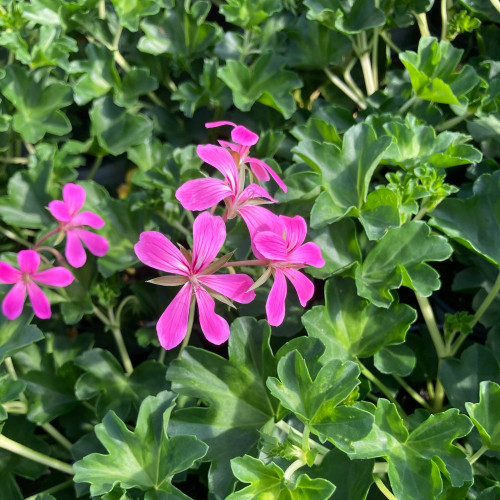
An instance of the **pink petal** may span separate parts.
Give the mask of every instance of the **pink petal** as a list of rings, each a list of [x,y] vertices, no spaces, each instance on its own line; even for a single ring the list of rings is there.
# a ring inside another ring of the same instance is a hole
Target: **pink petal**
[[[240,125],[238,125],[233,128],[231,135],[232,141],[238,144],[246,146],[250,146],[254,145],[258,142],[259,136],[245,127]]]
[[[82,229],[74,229],[74,230],[78,236],[83,242],[87,247],[92,254],[100,257],[104,256],[107,252],[109,248],[109,244],[106,238],[102,236],[92,232]]]
[[[190,271],[190,265],[180,251],[170,240],[160,233],[156,231],[147,231],[141,233],[139,242],[134,247],[135,252],[140,261],[150,267],[174,274],[188,275]]]
[[[67,269],[63,267],[53,267],[55,268],[48,269],[44,271],[38,272],[32,275],[32,279],[37,282],[48,285],[53,286],[65,287],[71,284],[74,280],[72,273]]]
[[[290,281],[296,290],[300,302],[303,307],[305,307],[307,303],[312,297],[314,293],[314,286],[313,282],[302,273],[295,269],[291,268],[287,268],[282,271]]]
[[[233,192],[238,192],[238,170],[234,160],[230,153],[225,148],[208,144],[210,145],[201,145],[197,147],[197,155],[205,162],[219,170],[227,181]]]
[[[43,319],[47,319],[51,317],[51,313],[50,304],[47,297],[43,292],[38,285],[33,282],[29,282],[27,286],[28,295],[33,308],[35,314],[38,318]]]
[[[281,261],[283,262],[287,261],[287,252],[286,243],[281,235],[268,231],[259,232],[254,235],[252,239],[252,243],[255,249],[265,258],[277,261]]]
[[[4,299],[2,303],[2,312],[8,319],[13,320],[17,318],[21,314],[23,307],[25,299],[26,293],[26,287],[24,282],[17,282],[11,289],[7,294]]]
[[[54,200],[48,204],[48,208],[53,217],[59,221],[66,222],[71,221],[72,217],[66,205],[63,201],[58,200]]]
[[[268,323],[272,326],[278,326],[283,322],[285,314],[285,302],[287,291],[286,279],[283,273],[280,269],[275,269],[275,279],[266,303],[266,311]]]
[[[204,212],[196,217],[193,227],[192,271],[195,273],[201,272],[204,268],[214,260],[224,243],[226,236],[226,230],[225,225],[221,217],[212,215],[208,212]]]
[[[69,183],[64,186],[63,191],[63,198],[69,212],[72,216],[76,214],[82,207],[84,203],[86,198],[86,194],[84,189],[80,186],[72,183]]]
[[[243,190],[238,198],[238,202],[244,203],[254,198],[263,198],[267,199],[272,202],[277,202],[277,200],[272,197],[265,189],[260,186],[256,184],[252,183]]]
[[[307,233],[307,226],[305,221],[303,217],[299,216],[291,217],[283,216],[279,216],[281,222],[282,222],[285,232],[285,237],[287,244],[287,248],[289,252],[293,252],[296,249],[302,244],[306,237]]]
[[[232,122],[228,121],[218,121],[214,122],[209,122],[205,123],[205,127],[208,128],[213,128],[227,125],[231,126],[236,127],[236,124]]]
[[[268,165],[264,162],[256,158],[247,158],[246,160],[250,165],[254,173],[259,180],[265,181],[269,179],[269,177],[260,179],[259,174],[262,175],[262,169],[266,171],[274,180],[282,190],[286,193],[287,191],[287,187],[275,171]],[[256,172],[255,166],[258,166],[258,170]]]
[[[321,251],[318,245],[312,242],[309,242],[302,245],[292,252],[288,254],[288,262],[294,263],[298,264],[309,265],[320,268],[324,266],[325,262],[321,255]]]
[[[220,275],[206,275],[197,277],[198,281],[215,291],[231,299],[244,304],[251,302],[255,297],[255,291],[251,291],[247,292],[249,288],[253,285],[253,281],[249,276],[242,274],[222,274]]]
[[[4,262],[0,262],[0,282],[8,284],[13,284],[18,282],[21,278],[22,273],[8,264]]]
[[[33,274],[32,273],[36,272],[40,264],[40,256],[36,251],[32,250],[23,250],[17,253],[17,257],[21,273]]]
[[[78,226],[82,226],[86,225],[96,229],[102,228],[105,224],[105,221],[98,215],[92,212],[88,211],[84,211],[76,215],[73,219],[73,225]]]
[[[186,283],[177,294],[161,316],[158,321],[156,327],[159,340],[162,347],[167,350],[171,349],[180,344],[186,335],[189,313],[190,304],[192,293],[192,288],[190,283]]]
[[[225,198],[232,195],[234,193],[225,182],[219,179],[211,178],[205,178],[188,181],[181,186],[176,192],[175,196],[186,210],[199,211],[205,210],[216,205]]]
[[[67,238],[65,250],[65,254],[66,258],[70,265],[76,268],[80,268],[85,264],[87,257],[81,241],[77,234],[75,229],[67,230],[66,234]]]
[[[200,287],[195,291],[198,305],[200,325],[203,332],[208,341],[214,344],[219,345],[226,341],[229,337],[230,333],[229,326],[226,320],[215,313],[215,303],[211,296],[205,290]]]
[[[262,166],[261,167],[260,162],[257,162],[256,159],[252,158],[247,158],[246,161],[249,165],[253,173],[257,179],[257,180],[261,182],[265,182],[269,180],[270,178],[268,171]]]
[[[223,147],[237,152],[240,150],[240,146],[227,141],[222,140],[218,140],[219,145]]]
[[[265,208],[261,206],[248,205],[239,209],[238,212],[245,222],[248,228],[251,237],[259,231],[273,231],[278,230],[282,226],[277,215]]]

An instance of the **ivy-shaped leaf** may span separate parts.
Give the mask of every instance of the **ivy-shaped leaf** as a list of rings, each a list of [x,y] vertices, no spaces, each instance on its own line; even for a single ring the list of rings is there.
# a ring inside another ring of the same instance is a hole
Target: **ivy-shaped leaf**
[[[139,22],[143,17],[154,15],[158,13],[160,9],[160,3],[156,0],[111,0],[117,14],[121,25],[133,32],[137,31],[139,26]]]
[[[61,109],[73,103],[71,86],[61,81],[48,83],[47,79],[35,80],[34,76],[28,69],[21,66],[10,65],[5,68],[5,73],[0,82],[0,88],[3,95],[17,108],[13,116],[13,127],[27,142],[36,143],[48,133],[61,136],[71,132],[71,123]]]
[[[422,500],[435,500],[443,489],[442,473],[455,488],[461,486],[466,482],[472,480],[472,469],[463,452],[453,444],[454,440],[468,435],[473,426],[469,419],[456,409],[450,409],[442,413],[431,415],[410,433],[406,428],[394,405],[385,399],[379,399],[376,408],[368,402],[363,405],[368,412],[370,407],[375,419],[375,424],[369,434],[360,441],[345,444],[342,449],[354,459],[363,459],[381,457],[387,461],[389,479],[396,498],[418,498]]]
[[[449,42],[445,41],[438,42],[436,38],[430,37],[421,37],[417,53],[408,50],[399,55],[401,61],[408,70],[414,92],[420,99],[446,104],[465,104],[466,100],[464,96],[478,84],[480,79],[472,67],[465,64],[458,73],[455,70],[460,61],[463,50],[454,48]]]
[[[357,267],[355,275],[358,293],[378,307],[388,308],[395,299],[391,291],[404,286],[409,287],[421,296],[427,297],[440,287],[439,274],[425,262],[446,260],[452,254],[452,248],[444,237],[436,235],[431,235],[429,226],[421,221],[411,221],[398,228],[392,228],[381,238],[368,254],[363,263]]]
[[[210,490],[224,499],[230,491],[231,479],[229,471],[230,459],[254,450],[260,436],[258,429],[268,422],[273,420],[278,404],[269,393],[265,385],[267,377],[275,375],[275,361],[269,345],[270,329],[265,321],[258,322],[252,318],[240,318],[231,324],[231,335],[229,339],[229,361],[206,350],[189,347],[184,350],[181,357],[170,364],[166,378],[172,382],[172,389],[179,394],[203,400],[208,407],[193,407],[180,409],[173,414],[170,424],[170,431],[174,434],[186,434],[195,435],[209,445],[209,450],[205,459],[212,462],[209,474]]]
[[[58,66],[68,71],[70,66],[69,59],[70,53],[78,52],[78,46],[76,41],[72,38],[63,35],[61,26],[40,26],[40,37],[38,41],[31,50],[31,67],[35,68],[47,66]]]
[[[490,262],[500,268],[500,233],[498,229],[500,225],[500,170],[490,174],[485,174],[479,177],[474,184],[472,196],[466,199],[446,199],[433,211],[430,223],[440,229],[448,236],[470,249],[478,253]]]
[[[328,500],[336,488],[332,483],[323,478],[311,479],[307,474],[300,474],[294,482],[287,480],[284,476],[284,472],[279,466],[272,462],[266,465],[258,459],[246,455],[231,460],[231,466],[233,473],[237,479],[244,483],[250,483],[250,485],[227,496],[225,500],[245,500],[251,498],[271,498],[275,500]]]
[[[500,420],[498,417],[500,414],[500,387],[497,383],[490,381],[485,381],[480,384],[479,399],[479,403],[474,404],[469,402],[465,404],[466,410],[480,434],[482,442],[490,449],[500,451]]]
[[[282,0],[227,0],[227,2],[221,5],[220,11],[224,16],[227,22],[239,26],[244,29],[247,30],[257,26],[274,14],[282,10]]]
[[[125,424],[114,412],[110,412],[104,417],[103,422],[95,427],[96,435],[109,453],[105,454],[92,453],[74,464],[75,482],[85,482],[90,483],[91,496],[96,496],[108,493],[117,485],[125,489],[138,488],[143,491],[155,490],[169,493],[168,498],[177,499],[185,499],[189,498],[171,484],[173,476],[189,468],[206,454],[208,447],[194,436],[177,436],[169,439],[167,429],[171,412],[175,404],[176,395],[165,390],[156,396],[149,396],[142,402],[137,419],[137,424],[134,431],[130,431]]]
[[[235,60],[229,60],[224,67],[219,69],[218,75],[232,91],[235,106],[242,111],[249,111],[257,101],[277,110],[287,119],[293,114],[296,108],[296,104],[292,94],[293,90],[302,87],[303,83],[296,73],[283,69],[284,61],[278,59],[271,53],[267,53],[258,57],[250,67],[242,62]]]
[[[316,306],[302,316],[302,321],[309,336],[319,339],[326,347],[325,353],[321,359],[326,362],[332,359],[350,359],[371,357],[385,346],[402,343],[410,326],[416,319],[416,311],[406,304],[393,304],[387,309],[376,307],[357,295],[354,281],[349,278],[331,278],[325,284],[325,306]]]
[[[3,405],[4,404],[19,398],[20,394],[24,392],[26,385],[23,381],[19,380],[14,380],[7,374],[3,374],[5,375],[0,375],[0,422],[6,420],[8,415]]]

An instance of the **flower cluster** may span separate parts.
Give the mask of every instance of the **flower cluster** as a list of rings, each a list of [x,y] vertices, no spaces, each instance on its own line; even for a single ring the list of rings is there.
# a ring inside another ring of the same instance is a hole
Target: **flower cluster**
[[[207,128],[231,125],[231,142],[219,140],[219,145],[199,145],[196,152],[203,161],[217,170],[223,177],[207,177],[188,181],[177,190],[176,197],[185,210],[200,211],[193,224],[193,249],[189,251],[180,246],[178,248],[159,232],[151,231],[142,233],[135,249],[137,257],[146,265],[176,276],[163,276],[150,281],[165,286],[183,286],[157,322],[157,332],[161,345],[168,350],[180,344],[186,335],[196,304],[198,305],[200,325],[205,337],[214,344],[221,344],[229,338],[229,327],[227,321],[215,313],[215,299],[230,305],[232,300],[242,303],[251,302],[255,296],[254,290],[272,276],[274,280],[266,305],[267,318],[270,325],[279,326],[285,318],[286,278],[292,283],[303,307],[313,297],[314,284],[299,270],[309,265],[322,268],[325,264],[318,246],[313,242],[304,243],[307,231],[306,221],[301,216],[289,217],[275,214],[263,205],[271,205],[277,202],[260,183],[273,179],[286,193],[286,186],[274,170],[262,160],[249,156],[250,148],[257,143],[259,136],[243,126],[226,121],[206,123]],[[232,254],[216,258],[226,239],[225,222],[240,216],[247,226],[256,261],[228,262]],[[252,265],[265,267],[264,274],[255,282],[246,274],[213,274],[221,268]],[[224,205],[222,216],[214,215],[222,201]],[[247,173],[250,181],[247,186]]]
[[[79,185],[68,183],[63,187],[63,200],[54,200],[49,203],[48,208],[53,217],[59,222],[58,227],[50,231],[39,239],[30,250],[22,250],[17,253],[18,269],[5,262],[0,261],[0,283],[10,284],[14,285],[6,295],[2,303],[2,312],[9,319],[16,319],[21,314],[27,295],[32,305],[34,314],[41,319],[47,319],[51,317],[50,301],[38,285],[39,284],[55,287],[65,287],[71,284],[74,280],[72,273],[65,267],[66,261],[55,248],[41,245],[44,241],[57,234],[59,242],[66,236],[65,256],[68,263],[75,268],[83,267],[87,257],[81,241],[86,245],[90,252],[97,256],[102,256],[107,253],[109,246],[106,238],[84,229],[85,225],[95,229],[105,226],[105,221],[98,215],[89,211],[80,212],[84,204],[86,197],[85,190]],[[50,252],[63,265],[39,271],[42,257],[46,265],[50,265],[49,260],[43,256],[42,251]]]

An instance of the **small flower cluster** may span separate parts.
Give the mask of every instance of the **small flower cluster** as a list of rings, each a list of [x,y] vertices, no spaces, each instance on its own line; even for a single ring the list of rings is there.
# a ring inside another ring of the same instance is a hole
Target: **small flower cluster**
[[[9,319],[14,320],[21,314],[27,294],[32,305],[34,314],[41,319],[47,319],[51,317],[51,310],[49,300],[37,284],[47,285],[55,287],[65,287],[71,284],[74,280],[72,273],[63,265],[39,271],[41,260],[41,252],[47,251],[56,257],[59,263],[66,264],[64,259],[55,248],[40,245],[52,236],[57,234],[59,242],[66,236],[65,256],[68,263],[75,268],[81,267],[85,264],[87,256],[83,247],[82,241],[93,255],[102,256],[106,254],[109,246],[107,240],[103,237],[85,229],[86,225],[96,230],[106,225],[103,219],[95,213],[88,211],[80,212],[84,204],[86,197],[85,190],[79,185],[68,183],[63,187],[63,201],[59,200],[51,201],[48,206],[49,211],[58,222],[58,227],[52,230],[43,236],[33,245],[32,249],[19,251],[17,255],[19,270],[0,260],[0,283],[10,284],[14,285],[6,295],[2,303],[2,312]],[[42,255],[43,261],[50,262]]]
[[[183,286],[157,322],[157,332],[161,345],[168,350],[180,344],[186,335],[194,310],[194,304],[198,305],[200,325],[205,337],[214,344],[221,344],[229,338],[229,326],[226,320],[215,313],[215,299],[230,305],[232,300],[241,303],[250,303],[255,297],[254,290],[272,276],[274,280],[266,305],[267,318],[270,325],[279,326],[285,318],[286,278],[293,284],[302,307],[313,297],[314,284],[299,270],[307,266],[323,267],[325,263],[318,246],[313,242],[304,243],[307,232],[306,222],[301,216],[289,217],[275,214],[263,206],[278,202],[259,184],[252,181],[254,177],[260,183],[272,179],[286,192],[286,186],[273,169],[262,160],[249,156],[250,148],[257,143],[259,136],[243,126],[226,121],[206,123],[207,128],[231,125],[231,142],[219,140],[219,145],[199,145],[196,152],[204,162],[218,170],[223,178],[207,177],[188,181],[177,190],[176,197],[186,210],[203,212],[193,222],[193,250],[178,248],[159,232],[151,231],[143,232],[135,248],[136,255],[145,265],[178,276],[163,276],[150,281],[165,286]],[[225,221],[239,217],[247,224],[255,261],[229,262],[232,254],[216,258],[226,239]],[[246,274],[215,274],[220,268],[253,265],[265,267],[265,271],[256,283]],[[222,201],[225,207],[222,216],[213,215]],[[248,172],[250,183],[245,187]]]

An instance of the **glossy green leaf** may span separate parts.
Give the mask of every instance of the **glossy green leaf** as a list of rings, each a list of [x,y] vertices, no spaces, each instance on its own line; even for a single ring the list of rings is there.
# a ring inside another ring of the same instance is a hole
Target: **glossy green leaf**
[[[500,13],[493,3],[488,0],[461,0],[461,3],[467,6],[471,11],[480,16],[487,21],[490,21],[498,23],[500,22]]]
[[[479,402],[474,404],[469,402],[465,404],[466,410],[480,434],[483,444],[490,449],[500,451],[500,421],[498,417],[500,413],[500,387],[497,383],[490,381],[481,382],[479,393]]]
[[[119,88],[115,89],[114,101],[120,106],[125,107],[130,107],[135,104],[140,96],[144,95],[156,90],[158,87],[158,81],[152,76],[151,76],[148,68],[140,67],[142,68],[131,68],[131,70],[125,74]]]
[[[359,219],[369,239],[374,240],[380,239],[390,228],[400,226],[399,200],[397,194],[389,188],[382,187],[369,193],[364,203],[359,212]]]
[[[463,54],[463,50],[454,48],[449,42],[445,41],[438,42],[436,38],[428,37],[421,37],[417,53],[408,50],[399,55],[401,61],[408,70],[414,92],[420,99],[447,104],[457,104],[466,102],[463,97],[478,84],[480,80],[472,66],[464,65],[457,73],[455,70]]]
[[[130,148],[139,144],[146,140],[152,134],[152,122],[143,115],[133,114],[124,108],[116,106],[110,97],[94,100],[92,108],[89,113],[91,120],[91,134],[96,137],[101,147],[113,155],[119,155],[126,152]]]
[[[225,18],[227,22],[239,26],[244,29],[251,29],[260,24],[267,19],[273,14],[282,10],[282,0],[227,0],[227,2],[221,5],[220,12]]]
[[[259,436],[258,429],[273,419],[278,406],[276,401],[269,393],[265,384],[268,377],[275,375],[275,362],[269,346],[270,329],[265,321],[258,322],[252,318],[240,318],[231,324],[231,335],[229,341],[229,361],[206,350],[190,347],[184,350],[181,357],[170,364],[166,378],[172,382],[172,390],[180,394],[200,399],[206,403],[205,407],[191,407],[180,409],[173,414],[170,425],[170,432],[174,434],[189,434],[197,436],[209,445],[209,450],[205,459],[212,462],[209,475],[210,489],[223,498],[230,493],[231,479],[229,472],[229,459],[242,455],[255,449]]]
[[[31,54],[31,67],[36,68],[47,66],[59,66],[68,72],[70,65],[69,58],[71,53],[79,52],[77,43],[74,39],[64,35],[60,26],[40,26],[40,38],[37,44],[32,47]]]
[[[140,20],[145,17],[153,15],[158,13],[160,9],[160,3],[156,0],[112,0],[112,3],[118,16],[121,25],[135,33],[138,29]]]
[[[416,364],[416,357],[411,348],[404,344],[387,346],[386,346],[375,354],[374,361],[375,367],[382,373],[387,374],[391,374],[393,373],[401,377],[405,377],[411,374]]]
[[[96,435],[107,450],[107,454],[91,454],[74,464],[75,482],[89,482],[92,496],[102,495],[111,491],[116,484],[125,489],[138,488],[143,491],[158,490],[169,493],[171,498],[188,498],[172,485],[171,481],[174,475],[187,469],[206,454],[207,446],[193,436],[177,436],[169,439],[167,432],[170,415],[175,403],[176,395],[165,390],[156,396],[149,396],[142,402],[134,431],[130,431],[122,420],[113,412],[109,412],[104,418],[103,422],[95,427]]]
[[[35,326],[29,324],[33,316],[31,312],[25,311],[16,320],[8,320],[4,315],[0,315],[0,363],[3,363],[6,357],[11,356],[21,349],[35,342],[42,340],[44,336],[40,330]]]
[[[13,127],[27,141],[33,143],[37,142],[49,133],[59,136],[65,135],[71,131],[71,124],[68,118],[60,109],[72,104],[72,94],[71,87],[62,81],[36,80],[30,72],[22,66],[11,65],[5,68],[5,73],[0,82],[0,88],[3,94],[16,108],[13,118]]]
[[[277,110],[286,118],[290,118],[296,108],[296,104],[292,95],[292,91],[303,86],[302,82],[296,73],[282,69],[284,61],[279,60],[269,52],[258,58],[250,67],[240,61],[228,60],[226,66],[219,69],[218,75],[232,91],[235,106],[242,111],[249,111],[257,101]]]
[[[232,460],[231,465],[232,470],[237,479],[244,483],[250,483],[250,485],[229,495],[225,500],[239,500],[271,498],[275,500],[327,500],[335,490],[335,485],[323,478],[312,479],[306,474],[299,474],[294,482],[287,480],[284,476],[284,472],[279,466],[272,462],[267,465],[255,458],[246,455]]]
[[[295,126],[290,132],[298,141],[304,141],[327,142],[332,143],[340,147],[342,146],[342,141],[334,123],[325,120],[318,117],[311,116],[304,124]]]
[[[7,419],[7,412],[2,405],[11,401],[19,399],[20,394],[24,392],[26,385],[23,381],[19,380],[13,380],[8,374],[0,375],[0,422],[1,422]]]
[[[383,25],[385,22],[384,12],[376,6],[375,0],[361,0],[353,2],[348,0],[336,0],[332,1],[324,0],[306,0],[305,3],[309,10],[307,14],[308,19],[318,21],[325,25],[331,29],[335,29],[347,34],[359,33],[361,31]]]
[[[152,361],[147,361],[136,367],[130,376],[125,375],[121,366],[109,351],[97,348],[85,352],[77,357],[74,362],[76,366],[80,367],[85,372],[77,381],[75,387],[75,393],[78,399],[87,400],[97,397],[96,409],[97,417],[101,418],[111,409],[122,418],[126,418],[130,413],[132,407],[139,408],[141,402],[147,395],[156,394],[167,387],[164,380],[165,368],[162,364]]]
[[[366,358],[372,356],[386,345],[403,343],[408,327],[416,320],[416,311],[405,304],[394,304],[387,309],[376,307],[357,295],[355,285],[351,278],[332,278],[326,282],[325,291],[325,306],[316,306],[305,314],[302,319],[309,336],[320,339],[326,347],[326,351],[322,358],[326,361],[332,359]]]
[[[406,428],[394,405],[385,399],[379,399],[376,410],[371,404],[365,404],[366,408],[371,407],[375,418],[375,425],[369,434],[363,439],[343,448],[352,458],[363,459],[381,457],[388,462],[388,473],[391,486],[396,498],[418,498],[424,500],[434,500],[443,488],[442,474],[451,481],[452,486],[457,487],[472,479],[471,467],[464,454],[453,442],[458,438],[466,436],[472,428],[470,420],[455,409],[430,416],[410,433]]]
[[[409,222],[398,228],[389,229],[368,254],[364,261],[356,270],[356,284],[358,293],[379,307],[389,307],[394,299],[392,291],[406,285],[420,295],[426,297],[441,286],[438,273],[425,262],[430,261],[441,261],[446,259],[452,254],[452,249],[444,237],[430,234],[430,229],[424,222]]]
[[[497,230],[500,220],[500,171],[492,174],[484,174],[474,183],[472,196],[466,199],[452,199],[446,200],[435,209],[432,215],[431,224],[437,227],[449,236],[468,248],[478,253],[496,266],[500,266],[500,236]]]
[[[500,369],[498,363],[490,349],[486,347],[476,343],[464,350],[461,355],[460,360],[456,358],[451,358],[444,360],[439,369],[439,376],[445,389],[446,394],[453,406],[462,410],[465,408],[465,403],[478,401],[479,395],[478,393],[481,381],[496,380],[500,379]]]

